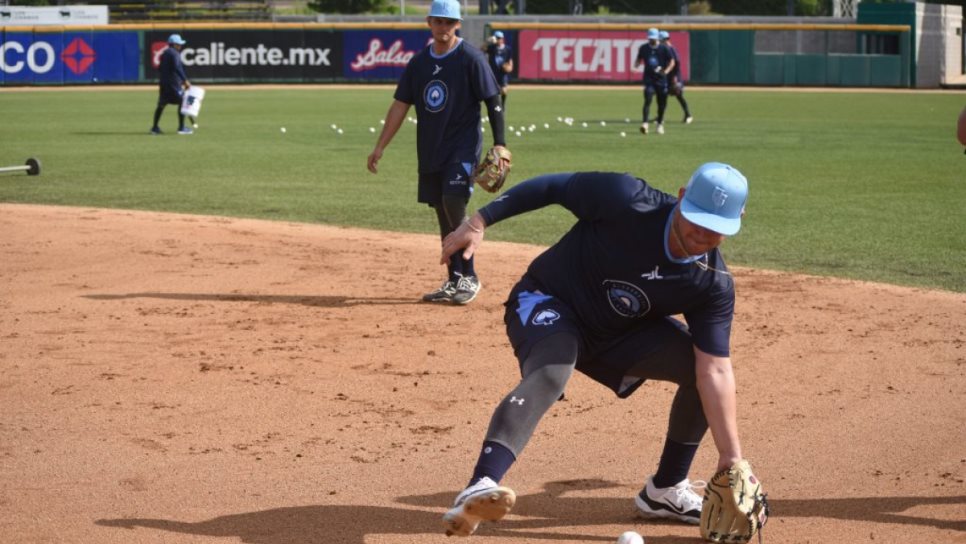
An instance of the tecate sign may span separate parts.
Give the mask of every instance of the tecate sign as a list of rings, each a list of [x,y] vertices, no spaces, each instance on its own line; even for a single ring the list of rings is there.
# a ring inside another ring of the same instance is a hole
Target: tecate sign
[[[533,79],[636,81],[641,79],[643,69],[634,67],[638,51],[647,41],[644,32],[622,31],[562,31],[524,30],[519,33],[520,78]],[[688,53],[688,33],[675,31],[671,36],[682,62],[682,67],[686,73]]]

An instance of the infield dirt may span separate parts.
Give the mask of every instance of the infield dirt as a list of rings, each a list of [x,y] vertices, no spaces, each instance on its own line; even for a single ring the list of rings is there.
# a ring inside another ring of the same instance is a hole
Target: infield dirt
[[[441,532],[440,517],[469,476],[492,409],[518,378],[516,362],[504,334],[502,304],[509,289],[541,247],[485,241],[476,263],[485,288],[470,307],[428,306],[415,301],[442,280],[437,237],[286,223],[128,211],[0,204],[0,543],[420,543],[449,542]],[[766,543],[966,542],[966,295],[739,268],[735,269],[738,296],[733,343],[743,447],[769,493],[773,511],[764,539]],[[651,544],[699,542],[695,527],[635,518],[632,498],[657,463],[673,387],[650,382],[626,401],[581,376],[575,375],[562,402],[553,407],[504,483],[520,495],[515,511],[501,523],[485,526],[467,543],[614,542],[623,531],[636,530]],[[694,479],[711,476],[716,453],[707,437],[691,472]]]

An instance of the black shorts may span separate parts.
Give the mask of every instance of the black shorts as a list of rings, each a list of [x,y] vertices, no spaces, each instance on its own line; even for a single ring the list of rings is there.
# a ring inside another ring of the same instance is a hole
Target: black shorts
[[[435,206],[441,203],[443,194],[461,196],[468,201],[473,191],[473,185],[471,181],[471,175],[476,166],[476,162],[458,162],[446,165],[442,170],[436,172],[419,174],[418,191],[418,202],[427,204],[431,206]]]
[[[158,103],[159,106],[163,105],[174,104],[179,105],[182,103],[183,95],[183,91],[177,91],[173,89],[165,87],[160,89]]]
[[[631,376],[629,371],[648,360],[649,356],[659,354],[660,366],[677,365],[694,365],[693,354],[677,349],[684,339],[690,344],[690,336],[684,324],[672,318],[640,321],[636,326],[621,336],[606,341],[594,340],[586,336],[574,310],[559,299],[541,292],[538,285],[527,275],[512,290],[509,298],[505,303],[505,321],[508,338],[521,365],[537,342],[554,334],[569,334],[577,339],[578,347],[576,369],[614,392],[619,398],[626,398],[645,382],[644,378]],[[664,360],[668,354],[676,360]]]

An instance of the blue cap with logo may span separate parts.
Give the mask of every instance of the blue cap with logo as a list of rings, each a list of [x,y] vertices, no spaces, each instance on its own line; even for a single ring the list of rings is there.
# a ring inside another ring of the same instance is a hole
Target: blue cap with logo
[[[430,8],[429,15],[431,17],[437,17],[458,20],[462,20],[460,9],[460,3],[456,0],[433,0]]]
[[[494,37],[499,38],[504,38],[504,33],[501,31],[495,31],[493,34]]]
[[[171,44],[183,45],[187,43],[179,34],[171,34],[168,39],[168,43]]]
[[[663,41],[669,39],[669,33],[666,31],[660,31],[659,34],[659,39]]]
[[[650,40],[655,40],[659,39],[659,32],[657,28],[650,28],[647,32],[647,38]]]
[[[748,183],[746,178],[736,169],[729,165],[717,162],[709,162],[699,167],[691,177],[685,189],[685,194],[680,203],[680,210],[685,219],[692,223],[723,235],[734,235],[740,230],[741,220],[748,194]]]

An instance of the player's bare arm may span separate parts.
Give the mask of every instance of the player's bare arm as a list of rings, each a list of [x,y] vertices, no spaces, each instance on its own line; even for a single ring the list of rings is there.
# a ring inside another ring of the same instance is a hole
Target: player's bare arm
[[[411,105],[398,100],[394,100],[389,109],[385,119],[385,123],[372,153],[368,156],[367,163],[368,170],[373,173],[377,173],[377,168],[378,162],[381,158],[384,151],[400,128],[409,110]]]
[[[486,226],[486,221],[480,213],[476,212],[472,217],[466,220],[454,231],[445,237],[442,244],[442,252],[440,264],[446,264],[451,256],[459,250],[463,250],[463,258],[468,259],[473,255],[483,239]]]
[[[735,381],[730,357],[720,357],[706,353],[696,347],[694,348],[695,358],[697,387],[702,403],[703,409],[719,455],[717,470],[728,468],[742,459],[742,453],[738,435]]]

